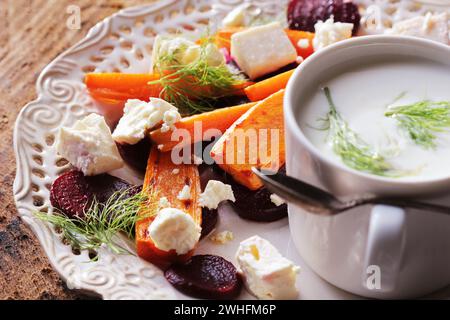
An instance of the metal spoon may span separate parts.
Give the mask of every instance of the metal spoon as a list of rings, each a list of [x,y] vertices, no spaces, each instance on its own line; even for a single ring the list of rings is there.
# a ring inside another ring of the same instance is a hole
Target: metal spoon
[[[266,173],[254,167],[252,170],[262,181],[268,190],[278,195],[287,201],[297,205],[312,213],[320,215],[335,215],[356,207],[369,204],[380,204],[411,208],[439,213],[450,214],[450,207],[428,203],[418,202],[413,200],[397,198],[390,198],[370,197],[352,200],[345,202],[338,199],[331,194],[325,191],[307,183],[280,173]]]

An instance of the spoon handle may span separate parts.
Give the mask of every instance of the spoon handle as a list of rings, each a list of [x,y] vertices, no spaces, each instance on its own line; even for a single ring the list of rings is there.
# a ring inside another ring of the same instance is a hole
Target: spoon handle
[[[314,214],[325,215],[333,215],[341,213],[355,207],[371,204],[378,204],[395,206],[445,214],[450,214],[450,207],[442,205],[421,202],[413,200],[397,198],[366,198],[358,199],[347,202],[342,202],[331,194],[314,186],[307,183],[280,173],[273,173],[267,174],[253,167],[253,172],[262,180],[264,184],[271,192],[275,193],[287,201],[295,204]]]
[[[253,168],[253,172],[260,178],[268,190],[278,195],[287,201],[295,204],[314,214],[327,215],[332,215],[337,213],[337,211],[341,210],[344,204],[337,199],[333,195],[307,183],[280,173],[270,173],[262,172],[255,168]]]

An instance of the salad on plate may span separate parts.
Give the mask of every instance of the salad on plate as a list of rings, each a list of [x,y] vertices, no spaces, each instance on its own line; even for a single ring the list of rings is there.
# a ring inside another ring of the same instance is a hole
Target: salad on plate
[[[51,185],[51,203],[54,208],[53,214],[36,213],[37,217],[52,224],[62,232],[64,240],[74,248],[93,252],[103,246],[117,254],[134,254],[119,240],[122,235],[134,241],[135,251],[139,257],[161,268],[168,282],[184,294],[199,298],[231,299],[238,297],[243,287],[259,299],[295,299],[298,294],[296,279],[300,268],[283,256],[270,242],[257,235],[242,241],[236,253],[237,266],[212,252],[206,255],[195,255],[197,244],[207,238],[218,244],[233,240],[233,229],[214,233],[219,217],[218,208],[227,202],[242,219],[268,223],[287,217],[287,204],[278,196],[269,192],[252,172],[252,167],[273,171],[285,170],[283,102],[284,90],[295,68],[314,53],[335,43],[358,35],[361,18],[358,6],[350,1],[334,0],[291,0],[287,9],[287,23],[254,18],[248,5],[241,5],[227,15],[216,32],[206,32],[197,40],[186,34],[157,35],[153,45],[152,68],[137,74],[109,73],[88,73],[85,78],[85,85],[91,97],[100,103],[124,113],[116,123],[94,112],[70,126],[60,128],[56,141],[57,152],[72,165],[73,169],[60,175]],[[446,14],[430,14],[393,25],[390,33],[425,37],[448,44],[448,27]],[[112,172],[126,165],[143,174],[142,185],[133,185],[114,176]]]

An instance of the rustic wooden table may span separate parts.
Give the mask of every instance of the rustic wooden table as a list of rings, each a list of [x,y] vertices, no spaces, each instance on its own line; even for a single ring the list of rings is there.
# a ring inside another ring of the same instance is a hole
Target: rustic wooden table
[[[21,108],[36,97],[35,83],[41,70],[58,55],[81,39],[92,26],[104,18],[125,7],[152,2],[151,0],[0,0],[0,178],[0,299],[70,299],[85,298],[82,294],[70,291],[52,269],[32,232],[18,218],[12,195],[12,187],[15,174],[15,161],[12,146],[12,135],[15,119]],[[69,5],[78,5],[81,10],[81,30],[71,30],[65,24],[70,17],[67,12]]]

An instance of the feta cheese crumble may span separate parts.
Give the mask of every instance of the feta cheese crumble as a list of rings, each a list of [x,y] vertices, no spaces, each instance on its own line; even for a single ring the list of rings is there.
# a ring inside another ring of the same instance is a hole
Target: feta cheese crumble
[[[277,195],[275,194],[271,194],[270,197],[271,202],[277,206],[280,206],[286,203],[284,199],[283,199]]]
[[[235,201],[235,197],[231,186],[216,180],[210,180],[207,185],[203,193],[199,197],[199,205],[202,207],[206,207],[209,209],[217,209],[218,205],[223,201],[228,200]]]
[[[353,24],[351,23],[334,22],[334,18],[332,17],[324,22],[319,20],[314,26],[315,30],[315,35],[313,41],[313,45],[315,52],[326,47],[333,44],[346,39],[351,38],[352,34]]]
[[[170,207],[170,202],[169,202],[167,197],[161,197],[158,204],[159,209]]]
[[[210,237],[209,239],[213,242],[217,244],[225,244],[228,242],[233,240],[234,239],[234,235],[231,231],[227,231],[227,230],[215,234]]]
[[[296,286],[296,279],[300,268],[296,266],[289,260],[283,257],[271,243],[264,239],[258,236],[253,236],[241,242],[237,252],[236,257],[239,266],[244,277],[245,284],[249,291],[259,299],[269,299],[273,300],[290,299],[294,299],[299,295]]]
[[[222,22],[222,25],[227,28],[236,27],[242,27],[246,26],[246,11],[248,7],[248,4],[243,4],[245,5],[240,5],[235,8],[228,13],[225,17]]]
[[[282,67],[296,61],[297,56],[297,52],[280,23],[276,22],[268,24],[249,28],[243,31],[237,32],[231,36],[231,55],[235,60],[240,68],[252,79],[254,79],[277,70]]]
[[[185,185],[181,191],[179,193],[177,197],[178,199],[182,201],[189,200],[191,199],[191,189],[189,185]]]
[[[152,55],[152,62],[155,63],[159,61],[159,67],[165,68],[175,63],[175,64],[186,65],[194,62],[199,59],[202,53],[202,47],[194,42],[181,37],[165,36],[157,35],[154,41],[154,47]],[[218,48],[213,44],[208,44],[205,49],[207,63],[211,66],[217,66],[225,64],[225,58]],[[153,65],[151,70],[155,71],[155,65]],[[172,57],[172,59],[164,59],[164,57]]]
[[[449,24],[448,14],[444,12],[437,14],[433,14],[429,12],[424,16],[419,16],[415,17],[395,23],[392,28],[386,33],[397,35],[413,36],[432,40],[446,44],[450,44],[449,32],[448,28]]]
[[[178,175],[180,173],[180,169],[176,168],[172,170],[172,174],[174,175]]]
[[[97,114],[91,114],[76,122],[72,127],[61,127],[57,135],[56,142],[56,148],[57,152],[75,167],[80,170],[87,176],[96,175],[120,168],[124,164],[116,145],[113,140],[110,129],[107,125],[103,117]]]
[[[183,211],[175,208],[163,208],[158,214],[155,219],[150,225],[148,229],[149,234],[156,247],[161,250],[166,251],[175,250],[178,255],[185,254],[194,249],[200,238],[201,229],[195,222],[192,217]]]
[[[124,108],[124,113],[112,135],[115,141],[119,143],[124,143],[134,145],[144,138],[146,131],[160,124],[164,119],[165,114],[169,111],[178,112],[176,107],[162,99],[156,98],[150,98],[149,102],[133,99],[128,100]]]
[[[163,118],[163,123],[161,128],[161,132],[167,132],[171,130],[175,130],[176,129],[175,124],[176,123],[181,120],[181,116],[178,110],[169,110],[164,113]]]

